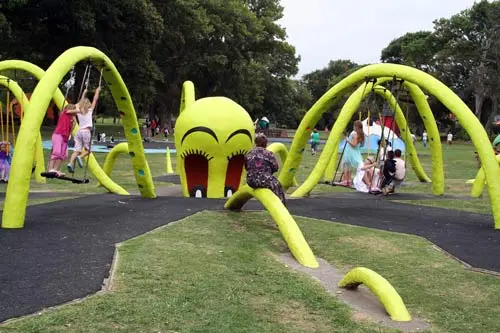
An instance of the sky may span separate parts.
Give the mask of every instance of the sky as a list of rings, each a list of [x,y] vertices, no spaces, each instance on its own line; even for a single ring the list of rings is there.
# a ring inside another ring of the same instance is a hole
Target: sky
[[[278,23],[286,29],[288,36],[288,42],[296,47],[297,54],[301,56],[298,76],[326,67],[330,60],[341,59],[349,59],[359,64],[376,63],[380,61],[381,50],[387,46],[392,40],[401,36],[408,32],[413,32],[423,30],[432,30],[434,20],[443,17],[448,18],[473,5],[475,0],[385,0],[379,1],[365,0],[281,0],[281,4],[284,8],[284,16]]]

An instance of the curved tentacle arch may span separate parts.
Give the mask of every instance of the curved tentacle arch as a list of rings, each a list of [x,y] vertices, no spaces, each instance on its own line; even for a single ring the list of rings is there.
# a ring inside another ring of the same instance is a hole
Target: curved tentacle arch
[[[53,62],[34,90],[27,112],[31,116],[23,122],[18,135],[18,139],[26,153],[15,155],[12,164],[12,174],[8,185],[2,220],[2,228],[23,228],[30,183],[26,175],[27,170],[32,162],[35,139],[31,134],[39,131],[47,107],[64,76],[75,63],[86,59],[103,65],[103,78],[110,90],[121,115],[130,152],[134,173],[142,197],[155,198],[156,196],[150,170],[146,160],[136,115],[135,110],[128,91],[118,71],[110,59],[102,52],[94,48],[81,46],[67,50]],[[96,167],[105,175],[91,154],[88,168],[92,167],[90,162],[94,161],[92,168]]]
[[[481,167],[478,171],[475,178],[472,181],[473,186],[471,190],[471,197],[476,198],[480,197],[481,196],[485,186],[486,182],[485,172],[483,167],[481,165]],[[496,155],[496,159],[499,164],[500,164],[500,155]],[[470,183],[470,181],[467,182]]]
[[[379,86],[374,88],[375,92],[385,98],[391,108],[395,114],[395,118],[397,125],[401,132],[405,134],[400,137],[405,144],[406,149],[413,169],[418,179],[422,182],[431,182],[431,180],[426,174],[418,158],[418,155],[413,142],[411,139],[411,133],[409,129],[403,112],[395,97],[393,96],[391,92],[386,89]]]
[[[444,195],[444,167],[441,141],[439,131],[433,114],[426,96],[418,85],[405,81],[404,85],[408,90],[416,106],[418,112],[423,122],[425,128],[428,134],[430,151],[431,151],[432,169],[431,175],[432,179],[432,187],[434,195]]]
[[[270,189],[252,189],[247,185],[243,185],[233,196],[229,198],[225,205],[225,209],[238,210],[249,200],[253,197],[261,202],[277,224],[282,235],[290,250],[298,262],[304,266],[316,269],[319,265],[314,255],[297,224],[286,208],[277,196]]]
[[[404,81],[403,84],[407,89],[416,105],[417,111],[422,119],[430,141],[430,148],[432,159],[432,187],[434,195],[442,195],[444,192],[444,168],[441,142],[439,138],[439,133],[435,119],[426,97],[426,96],[418,86],[410,82]],[[338,147],[336,144],[334,154],[325,170],[323,180],[327,182],[333,181],[333,179],[336,167],[336,158],[338,155]],[[393,78],[377,78],[377,84],[381,84],[392,79]]]
[[[470,136],[485,170],[495,224],[495,228],[500,228],[500,167],[496,161],[494,153],[490,148],[490,143],[486,131],[467,105],[444,84],[432,76],[417,69],[402,65],[392,64],[377,64],[364,67],[344,79],[323,95],[311,108],[306,114],[298,128],[287,159],[279,176],[280,182],[284,184],[290,184],[300,163],[302,158],[301,153],[306,144],[311,131],[322,115],[326,111],[352,86],[360,83],[369,77],[397,77],[405,81],[418,85],[430,94],[434,95],[437,99],[455,115],[457,119]],[[339,130],[340,126],[336,126],[342,118],[342,113],[333,128]],[[330,157],[333,152],[334,147],[326,154]],[[318,173],[315,177],[317,182],[322,175]]]
[[[339,287],[349,289],[356,289],[361,284],[363,284],[371,290],[379,299],[390,316],[393,321],[411,321],[411,317],[401,297],[390,283],[380,275],[374,271],[363,267],[357,267],[348,272],[339,283]]]
[[[288,152],[287,148],[284,144],[279,142],[275,142],[275,143],[270,144],[266,149],[272,152],[276,155],[277,154],[279,154],[281,161],[282,165],[286,160],[288,156]],[[298,185],[297,181],[294,177],[290,186],[296,186]]]
[[[17,82],[5,76],[0,76],[0,84],[10,90],[15,97],[21,104],[22,109],[25,110],[29,104],[29,102],[24,92]],[[35,178],[36,182],[42,184],[46,183],[46,179],[39,174],[44,171],[45,167],[42,140],[40,132],[36,140],[36,155]],[[1,66],[0,69],[1,72]]]
[[[120,154],[129,154],[129,150],[128,143],[126,142],[121,142],[113,147],[110,152],[106,155],[105,161],[103,165],[103,170],[110,178],[115,163],[117,158]],[[101,186],[101,184],[98,185]]]
[[[316,185],[330,162],[334,158],[343,132],[358,108],[362,100],[372,93],[372,91],[384,97],[395,114],[395,119],[398,126],[402,131],[406,131],[407,126],[403,112],[391,92],[381,86],[377,86],[378,82],[371,82],[362,84],[349,98],[346,102],[335,124],[325,145],[318,161],[306,181],[297,189],[292,193],[292,197],[301,197],[308,194]],[[417,176],[421,181],[430,182],[430,178],[425,173],[418,158],[413,142],[407,139],[406,136],[402,138],[407,148],[412,166]],[[381,83],[388,80],[388,78],[381,79]]]
[[[109,192],[124,195],[128,195],[128,192],[120,186],[112,181],[102,170],[92,153],[88,158],[88,169],[93,174],[100,184],[102,184]],[[0,62],[0,71],[10,69],[17,69],[25,71],[36,77],[39,82],[45,74],[44,70],[38,66],[29,62],[20,60],[7,60]],[[53,94],[53,99],[58,108],[62,110],[65,102],[63,93],[58,87]],[[42,158],[41,160],[43,163],[43,149],[42,144],[40,141],[40,146],[42,149],[37,149],[37,165],[38,163],[38,155],[40,154]],[[36,170],[37,176],[41,177],[40,173],[44,171],[45,167],[43,164],[39,169]],[[73,136],[78,132],[78,126],[75,126],[73,130]]]

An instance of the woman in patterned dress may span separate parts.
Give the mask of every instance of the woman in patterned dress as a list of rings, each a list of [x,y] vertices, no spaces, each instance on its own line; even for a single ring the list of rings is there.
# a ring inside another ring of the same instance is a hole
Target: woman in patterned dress
[[[247,184],[254,189],[259,188],[265,188],[270,189],[285,205],[285,196],[283,188],[276,177],[273,175],[279,168],[276,158],[272,152],[267,150],[267,137],[262,133],[257,133],[255,139],[256,147],[246,154],[245,159],[245,168],[247,172]]]

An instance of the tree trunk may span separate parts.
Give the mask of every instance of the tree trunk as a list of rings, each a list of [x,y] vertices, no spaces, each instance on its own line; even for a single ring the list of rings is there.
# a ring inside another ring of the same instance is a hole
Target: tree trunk
[[[492,106],[490,115],[485,126],[485,130],[486,130],[488,134],[491,134],[491,130],[493,123],[494,118],[498,113],[498,99],[496,96],[492,96]]]
[[[484,94],[480,93],[476,93],[474,94],[475,102],[475,111],[474,109],[475,114],[478,119],[481,119],[482,110],[484,103],[485,99]]]

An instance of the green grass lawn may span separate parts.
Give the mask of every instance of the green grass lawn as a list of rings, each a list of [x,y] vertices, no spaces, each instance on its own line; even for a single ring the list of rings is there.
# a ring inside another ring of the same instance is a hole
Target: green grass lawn
[[[190,217],[183,221],[123,243],[119,248],[119,263],[116,269],[113,291],[91,297],[84,301],[62,307],[0,327],[0,332],[70,332],[347,332],[397,332],[370,321],[358,321],[348,306],[326,292],[320,284],[308,276],[294,271],[277,261],[277,256],[289,250],[267,213],[204,212]],[[432,332],[499,332],[500,328],[496,315],[500,309],[497,296],[500,291],[500,280],[496,277],[467,271],[458,263],[433,248],[431,244],[422,238],[298,217],[298,222],[315,253],[346,272],[352,267],[363,266],[376,270],[390,281],[402,296],[411,314],[428,320],[432,325]]]
[[[119,263],[116,271],[113,291],[93,296],[83,301],[0,326],[0,332],[236,332],[396,332],[373,323],[356,319],[349,307],[326,293],[321,285],[307,276],[293,271],[277,261],[276,256],[289,251],[268,213],[204,212],[167,227],[126,242],[119,247]],[[373,269],[388,279],[400,293],[413,316],[419,316],[432,323],[432,332],[500,332],[500,327],[495,314],[500,310],[496,297],[500,290],[500,280],[496,277],[465,270],[460,264],[439,252],[423,238],[297,217],[298,222],[315,254],[347,272],[352,267],[363,266]],[[477,170],[473,146],[467,142],[444,147],[446,193],[457,197],[444,199],[420,200],[408,203],[490,213],[491,206],[486,193],[481,199],[467,199],[471,186],[464,181],[475,176]],[[97,186],[94,178],[90,184],[78,185],[51,179],[46,185],[32,184],[32,191],[47,191],[68,192],[67,199],[79,193],[105,193],[104,189]],[[112,178],[129,191],[137,191],[130,158],[125,155],[118,158]],[[408,167],[408,185],[401,188],[402,192],[431,194],[431,184],[420,184]],[[306,153],[297,173],[299,184],[305,180],[319,158]],[[165,155],[148,153],[147,158],[154,177],[165,173]],[[431,164],[429,152],[418,143],[417,147],[423,167],[430,176]],[[319,184],[312,194],[348,190]],[[32,199],[29,204],[38,204],[63,198]],[[102,165],[106,154],[95,154]],[[172,158],[175,170],[175,154]]]

